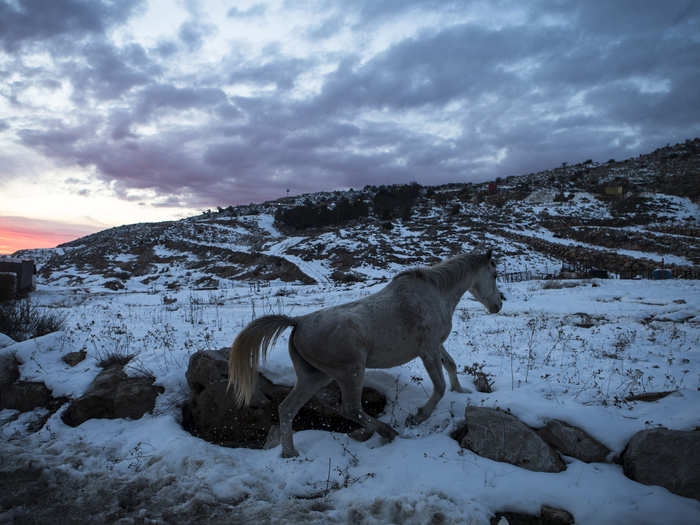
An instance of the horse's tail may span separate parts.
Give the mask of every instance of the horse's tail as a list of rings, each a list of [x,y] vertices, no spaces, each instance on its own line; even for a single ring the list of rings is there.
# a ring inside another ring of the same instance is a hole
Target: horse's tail
[[[235,399],[238,406],[247,406],[250,402],[253,395],[257,376],[258,365],[262,350],[262,359],[265,360],[269,346],[274,343],[284,330],[290,326],[296,326],[296,319],[283,315],[268,315],[254,320],[245,327],[238,335],[234,341],[229,352],[228,363],[228,380],[227,391],[233,384]]]

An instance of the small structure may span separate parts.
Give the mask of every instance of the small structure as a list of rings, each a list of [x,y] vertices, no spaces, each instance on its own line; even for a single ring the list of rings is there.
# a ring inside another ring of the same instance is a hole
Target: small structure
[[[664,268],[657,268],[652,271],[652,280],[659,280],[672,279],[673,277],[671,270]]]
[[[607,185],[609,186],[605,186],[604,191],[605,194],[611,196],[622,196],[624,192],[624,190],[623,186],[619,185]]]
[[[9,300],[14,298],[18,295],[26,294],[32,291],[36,288],[36,267],[34,261],[30,259],[5,258],[7,259],[0,259],[0,300]]]

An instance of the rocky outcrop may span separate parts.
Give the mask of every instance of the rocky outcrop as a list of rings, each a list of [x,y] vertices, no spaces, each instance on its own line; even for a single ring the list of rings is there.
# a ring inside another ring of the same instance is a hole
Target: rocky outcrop
[[[292,389],[288,386],[275,384],[263,375],[259,374],[255,392],[249,407],[237,407],[234,402],[232,392],[227,392],[227,348],[219,350],[197,352],[191,356],[186,376],[192,393],[191,399],[183,406],[183,426],[192,433],[212,443],[233,447],[263,448],[271,426],[278,424],[278,405]],[[357,430],[360,426],[340,415],[340,389],[333,383],[314,396],[298,413],[293,426],[295,430],[315,429],[349,433]],[[377,416],[382,412],[386,403],[384,395],[374,389],[366,387],[363,392],[363,407],[370,415]]]
[[[165,390],[161,387],[153,384],[155,378],[147,376],[129,377],[123,370],[121,365],[111,365],[100,372],[82,396],[72,401],[66,410],[62,415],[62,419],[67,425],[75,427],[92,418],[124,418],[139,419],[147,412],[152,412],[157,395]]]
[[[546,426],[537,432],[548,444],[567,456],[573,457],[587,463],[594,462],[605,462],[606,458],[610,451],[607,447],[581,429],[559,420],[553,419],[548,422]]]
[[[0,387],[0,409],[13,409],[22,412],[26,412],[31,411],[37,408],[48,408],[52,403],[52,397],[51,392],[43,382],[25,381],[16,381],[15,383]]]
[[[660,485],[679,495],[700,500],[700,431],[684,431],[659,428],[641,431],[633,436],[622,455],[622,462],[625,475],[634,480],[649,485]]]
[[[497,461],[506,462],[529,470],[541,472],[559,472],[565,470],[564,463],[556,452],[532,429],[510,414],[497,409],[481,407],[467,406],[465,411],[466,421],[453,435],[463,448],[467,448],[479,455]]]

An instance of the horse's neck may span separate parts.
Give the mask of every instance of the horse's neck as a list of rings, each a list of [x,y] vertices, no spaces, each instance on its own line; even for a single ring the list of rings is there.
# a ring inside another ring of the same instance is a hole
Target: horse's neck
[[[468,289],[472,287],[474,280],[474,275],[470,273],[467,277],[456,282],[446,291],[445,300],[450,311],[454,312],[463,295],[465,294]]]

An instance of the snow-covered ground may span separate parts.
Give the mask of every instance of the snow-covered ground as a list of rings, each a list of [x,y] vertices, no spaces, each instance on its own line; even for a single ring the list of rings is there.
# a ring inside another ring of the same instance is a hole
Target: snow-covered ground
[[[300,458],[282,460],[279,450],[225,449],[192,436],[181,428],[181,404],[189,395],[185,372],[190,354],[198,350],[228,347],[239,330],[255,316],[277,312],[296,315],[365,296],[383,286],[362,284],[341,288],[274,283],[257,291],[240,282],[215,291],[166,290],[107,292],[103,289],[41,286],[32,299],[42,307],[67,315],[64,331],[0,349],[16,354],[22,363],[22,379],[44,381],[55,395],[79,396],[100,370],[96,363],[109,352],[137,353],[126,371],[150,370],[164,388],[153,413],[138,420],[90,420],[73,429],[63,423],[59,411],[35,434],[26,427],[42,414],[0,411],[0,451],[3,469],[36,467],[51,471],[56,484],[45,491],[70,490],[81,509],[93,509],[97,522],[132,507],[132,522],[231,520],[231,524],[251,520],[263,523],[487,523],[493,512],[507,510],[537,514],[542,503],[569,510],[578,524],[661,523],[700,523],[700,503],[655,486],[646,486],[627,479],[615,463],[584,463],[567,457],[567,470],[556,474],[538,473],[483,458],[460,447],[449,435],[463,417],[466,404],[506,408],[530,426],[543,426],[549,418],[559,418],[584,429],[618,454],[635,431],[660,425],[677,430],[700,427],[700,285],[697,281],[642,281],[598,280],[569,282],[575,287],[557,287],[534,281],[501,286],[508,299],[499,315],[487,315],[482,306],[465,295],[454,314],[453,331],[445,345],[460,369],[478,362],[494,378],[493,394],[448,392],[428,421],[416,427],[405,427],[406,417],[424,403],[432,385],[419,360],[395,369],[368,371],[367,382],[385,391],[389,402],[381,419],[393,425],[401,435],[387,445],[376,436],[361,444],[344,435],[318,431],[296,432],[295,439]],[[284,341],[278,342],[265,366],[273,380],[291,383],[295,380]],[[651,403],[623,401],[630,392],[675,390],[670,396]],[[88,358],[72,369],[61,360],[62,354],[85,349]],[[94,499],[111,495],[119,502],[115,510],[106,503],[96,511]],[[0,514],[0,522],[13,521],[11,508]],[[461,372],[461,382],[471,387],[471,376]],[[271,254],[282,248],[281,244],[267,246]]]

